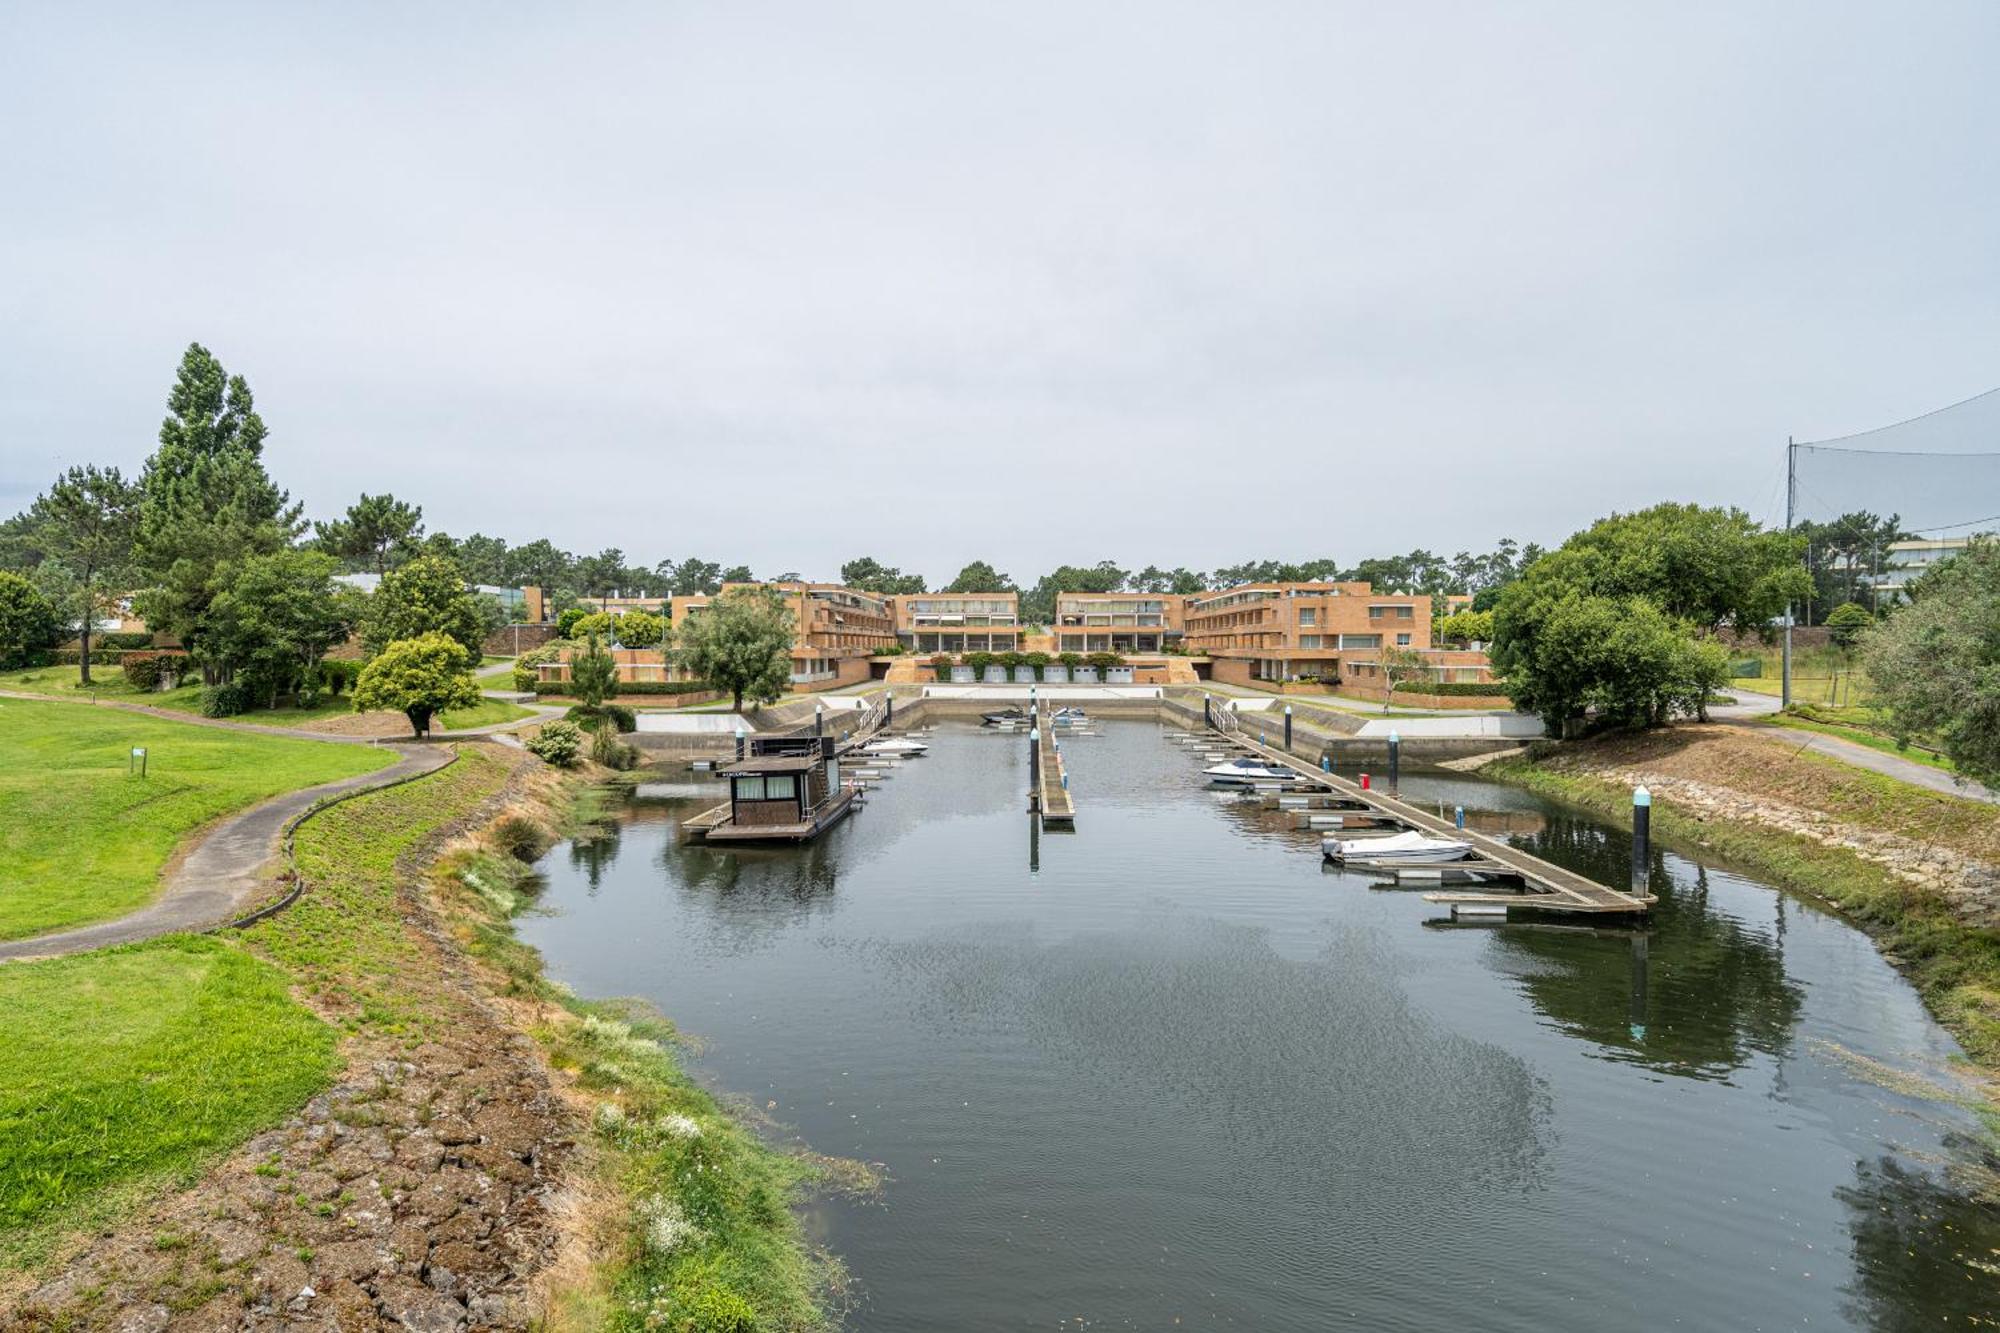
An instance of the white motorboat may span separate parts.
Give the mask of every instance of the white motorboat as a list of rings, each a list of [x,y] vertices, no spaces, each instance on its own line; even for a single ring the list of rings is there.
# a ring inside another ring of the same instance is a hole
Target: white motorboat
[[[891,757],[916,757],[927,753],[928,746],[924,743],[902,738],[889,738],[870,742],[859,748],[863,755]]]
[[[1450,862],[1464,859],[1474,851],[1473,843],[1465,840],[1432,837],[1417,831],[1411,830],[1390,835],[1361,838],[1345,838],[1332,834],[1322,839],[1323,856],[1328,860],[1338,862],[1357,860],[1395,864],[1421,864]]]
[[[1297,775],[1288,769],[1251,758],[1239,758],[1205,768],[1201,772],[1216,786],[1246,787],[1258,782],[1293,780]]]
[[[1053,722],[1059,725],[1076,725],[1085,723],[1089,720],[1086,711],[1080,707],[1065,706],[1054,710],[1051,716]]]

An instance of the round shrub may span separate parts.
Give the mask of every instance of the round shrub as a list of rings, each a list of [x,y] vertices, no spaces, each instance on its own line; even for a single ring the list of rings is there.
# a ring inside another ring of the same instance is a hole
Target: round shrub
[[[210,718],[220,718],[234,716],[247,711],[250,703],[247,689],[236,681],[206,687],[202,692],[200,704],[201,715]]]
[[[150,692],[158,689],[163,675],[162,663],[157,655],[127,654],[121,663],[121,669],[126,680],[136,689]]]
[[[508,855],[522,862],[532,862],[540,857],[555,841],[554,835],[539,820],[521,813],[509,813],[498,820],[489,831],[489,836],[496,847]]]
[[[560,767],[573,767],[583,752],[584,734],[580,728],[567,720],[557,719],[544,724],[537,735],[524,743],[526,748],[549,764]]]

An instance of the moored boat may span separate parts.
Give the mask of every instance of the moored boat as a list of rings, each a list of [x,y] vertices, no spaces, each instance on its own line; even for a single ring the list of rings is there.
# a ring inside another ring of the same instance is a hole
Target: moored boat
[[[1475,849],[1469,840],[1430,837],[1413,829],[1391,835],[1362,838],[1345,838],[1330,834],[1321,840],[1324,858],[1335,863],[1353,860],[1397,864],[1422,864],[1451,862],[1464,859]]]
[[[1214,786],[1248,786],[1260,782],[1293,780],[1297,775],[1288,769],[1251,758],[1238,758],[1205,768],[1201,771]]]

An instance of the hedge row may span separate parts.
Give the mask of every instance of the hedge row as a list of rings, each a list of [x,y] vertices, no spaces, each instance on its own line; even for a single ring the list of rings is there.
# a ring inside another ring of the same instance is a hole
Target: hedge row
[[[714,688],[705,682],[693,681],[641,681],[637,682],[621,682],[618,687],[618,696],[635,695],[678,695],[709,692]],[[572,681],[563,681],[537,680],[532,691],[537,695],[567,696],[573,688]]]
[[[1399,687],[1398,693],[1427,694],[1437,696],[1508,697],[1509,693],[1507,685],[1502,682],[1429,682],[1405,684]]]

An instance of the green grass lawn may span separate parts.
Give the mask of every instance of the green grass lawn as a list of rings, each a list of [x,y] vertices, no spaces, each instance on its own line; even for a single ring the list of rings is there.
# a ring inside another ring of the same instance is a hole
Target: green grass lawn
[[[85,689],[78,680],[79,668],[70,665],[0,673],[0,690],[11,690],[73,700],[92,698],[129,702],[195,716],[200,715],[202,687],[191,683],[167,692],[136,691],[116,668],[95,668],[93,685]],[[325,699],[308,709],[282,704],[276,709],[257,709],[237,716],[234,720],[265,726],[293,727],[353,713],[351,702],[345,696]],[[433,725],[445,729],[459,729],[515,720],[530,715],[529,711],[500,701],[486,700],[476,708],[441,716]]]
[[[288,1114],[327,1083],[335,1068],[334,1031],[289,997],[289,980],[280,970],[216,939],[177,936],[100,953],[0,967],[0,1012],[6,1015],[6,1040],[0,1044],[0,1246],[0,1270],[34,1259],[52,1230],[82,1228],[138,1185],[190,1172],[214,1154]]]
[[[224,815],[285,791],[372,771],[396,761],[394,753],[370,747],[298,740],[193,726],[118,710],[88,708],[50,702],[0,700],[0,939],[14,939],[118,916],[142,906],[156,893],[162,867],[191,832]],[[127,775],[130,748],[149,749],[147,777]]]
[[[1865,705],[1873,694],[1868,679],[1857,667],[1855,655],[1833,647],[1800,648],[1793,657],[1793,698],[1797,701],[1829,706]],[[1731,651],[1731,661],[1759,660],[1762,670],[1761,676],[1732,678],[1726,688],[1775,695],[1782,694],[1782,649],[1777,644],[1748,651]]]
[[[441,714],[434,722],[434,728],[448,730],[462,730],[513,721],[532,716],[533,711],[502,700],[482,699],[477,707]]]

